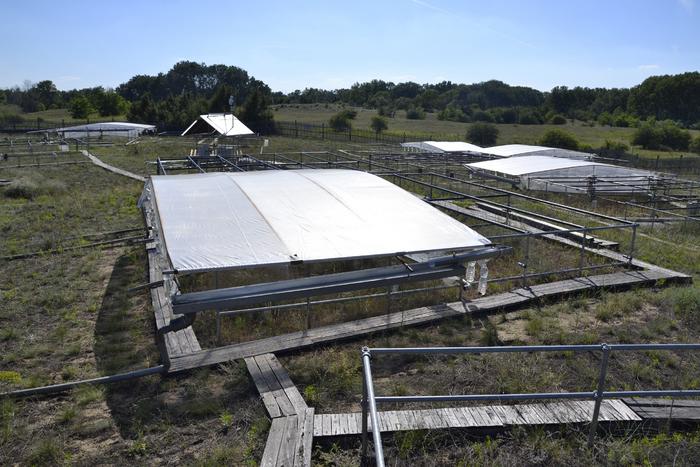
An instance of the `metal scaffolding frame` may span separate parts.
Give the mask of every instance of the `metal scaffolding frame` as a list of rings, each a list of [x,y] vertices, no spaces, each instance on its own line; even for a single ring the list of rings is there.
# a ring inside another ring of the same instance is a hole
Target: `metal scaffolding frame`
[[[629,351],[700,351],[700,344],[603,344],[596,345],[554,345],[470,347],[376,348],[362,347],[361,356],[363,369],[362,396],[362,424],[361,465],[367,465],[370,459],[368,452],[369,425],[371,421],[374,451],[373,456],[378,467],[385,465],[377,404],[394,403],[465,402],[539,400],[573,399],[594,401],[594,408],[589,427],[588,444],[592,446],[597,430],[601,403],[605,399],[628,397],[700,397],[700,390],[662,390],[610,391],[606,389],[606,381],[609,358],[612,352]],[[578,392],[545,392],[494,394],[456,394],[425,396],[379,396],[375,394],[371,365],[372,356],[392,354],[435,355],[477,354],[496,353],[533,353],[535,352],[600,352],[601,355],[596,388],[592,391]]]

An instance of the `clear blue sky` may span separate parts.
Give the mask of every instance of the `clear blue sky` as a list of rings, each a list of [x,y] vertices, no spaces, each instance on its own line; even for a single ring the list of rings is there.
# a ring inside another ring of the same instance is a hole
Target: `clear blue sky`
[[[444,80],[469,83],[493,79],[549,91],[554,85],[620,87],[634,86],[650,75],[700,70],[700,0],[522,0],[450,1],[444,0],[260,1],[128,1],[29,1],[3,0],[0,6],[0,88],[51,78],[61,90],[101,85],[112,88],[135,75],[165,72],[180,59],[240,66],[275,90],[289,91],[306,87],[337,88],[376,78],[393,81],[437,82]]]

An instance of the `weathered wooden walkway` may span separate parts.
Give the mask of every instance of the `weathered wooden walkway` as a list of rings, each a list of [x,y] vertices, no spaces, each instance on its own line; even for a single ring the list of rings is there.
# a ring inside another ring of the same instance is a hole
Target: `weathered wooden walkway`
[[[668,282],[676,280],[683,281],[685,276],[668,274],[661,270],[646,270],[642,271],[627,271],[610,274],[599,275],[535,285],[526,289],[520,288],[505,293],[490,295],[465,302],[456,302],[408,310],[332,325],[236,344],[198,351],[183,355],[173,356],[170,360],[169,372],[176,372],[262,354],[294,350],[320,344],[350,339],[378,332],[409,326],[421,325],[442,319],[461,315],[467,312],[476,313],[484,313],[517,306],[522,306],[537,300],[560,297],[590,289],[600,289],[621,288],[646,284],[654,284],[662,280]]]
[[[181,330],[161,333],[162,329],[169,325],[174,316],[171,303],[166,296],[165,288],[162,283],[163,279],[162,267],[159,260],[160,256],[157,252],[155,242],[148,242],[146,246],[150,284],[161,283],[158,287],[150,288],[150,295],[156,323],[156,328],[161,337],[156,337],[164,363],[169,364],[173,358],[190,354],[201,351],[201,347],[191,326]],[[152,231],[148,214],[144,218],[148,230]]]
[[[314,409],[308,407],[306,403],[284,368],[273,354],[268,353],[245,359],[247,367],[260,394],[262,400],[272,420],[270,431],[261,462],[261,466],[309,466],[311,461],[314,419]]]
[[[81,153],[85,156],[89,158],[92,163],[104,169],[109,171],[132,179],[141,182],[145,182],[145,177],[141,176],[120,168],[115,167],[111,165],[105,163],[101,160],[87,151],[85,150],[81,150]]]
[[[495,428],[504,428],[517,425],[525,425],[536,426],[587,423],[592,420],[594,401],[564,401],[557,402],[505,405],[475,406],[456,408],[384,411],[378,413],[380,432],[391,432],[430,429],[460,428],[464,429]],[[318,414],[314,416],[314,437],[357,435],[362,433],[362,414],[358,413]],[[604,400],[601,405],[599,421],[606,422],[629,422],[643,420],[621,400]],[[373,426],[369,423],[370,432]]]

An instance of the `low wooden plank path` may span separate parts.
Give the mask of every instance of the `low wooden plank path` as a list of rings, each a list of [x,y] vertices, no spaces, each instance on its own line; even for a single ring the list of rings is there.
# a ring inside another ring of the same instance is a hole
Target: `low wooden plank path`
[[[700,400],[672,399],[644,398],[625,398],[621,400],[643,418],[664,421],[668,420],[684,422],[696,422],[700,421]]]
[[[297,415],[305,412],[308,407],[297,388],[291,380],[288,374],[277,359],[274,354],[269,353],[252,357],[245,358],[246,365],[260,394],[264,404],[271,418],[275,418],[283,416]]]
[[[294,350],[320,344],[355,338],[373,333],[409,326],[423,325],[438,320],[461,315],[467,312],[476,313],[484,313],[517,306],[522,306],[537,300],[563,296],[591,289],[623,288],[637,285],[654,284],[662,280],[668,282],[685,279],[676,275],[670,275],[661,270],[646,270],[642,271],[629,271],[578,278],[536,285],[528,288],[519,288],[509,292],[481,297],[467,302],[456,302],[401,311],[353,321],[320,327],[222,347],[197,351],[188,354],[175,356],[170,359],[169,373],[176,372],[262,354]]]
[[[245,363],[258,390],[262,400],[272,420],[271,426],[261,462],[261,466],[309,466],[311,462],[314,416],[314,408],[309,408],[288,374],[277,359],[274,354],[268,353],[262,355],[246,358]]]
[[[453,408],[385,411],[378,412],[380,432],[389,432],[457,428],[466,429],[505,428],[518,425],[526,425],[535,426],[588,423],[592,418],[594,401],[562,401],[557,402],[505,405],[476,406]],[[362,432],[362,413],[318,414],[314,416],[314,437],[358,435]],[[600,422],[639,422],[643,419],[620,400],[612,399],[602,401],[599,417]],[[368,425],[370,432],[372,428],[371,421]]]
[[[92,163],[104,169],[109,171],[132,179],[137,181],[144,182],[146,181],[146,178],[123,169],[115,167],[111,165],[105,163],[101,160],[87,151],[85,150],[81,150],[81,153],[85,156],[89,158]]]
[[[151,301],[156,323],[156,327],[158,331],[169,325],[174,316],[171,303],[166,296],[165,288],[162,282],[164,278],[160,261],[161,257],[157,251],[155,242],[148,242],[146,246],[149,276],[149,283],[162,283],[158,286],[150,289]],[[177,331],[171,331],[163,333],[161,338],[157,338],[158,343],[164,363],[169,364],[175,358],[201,351],[201,347],[191,326]],[[147,228],[151,232],[151,221],[147,213],[144,217]],[[149,205],[144,207],[145,211],[150,209]]]

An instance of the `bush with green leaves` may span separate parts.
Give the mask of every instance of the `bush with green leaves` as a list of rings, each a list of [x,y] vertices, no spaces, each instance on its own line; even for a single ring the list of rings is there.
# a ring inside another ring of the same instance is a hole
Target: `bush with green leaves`
[[[579,149],[580,144],[574,136],[567,132],[557,129],[553,129],[546,132],[538,142],[539,145],[550,147],[573,150]]]
[[[426,114],[423,108],[419,106],[410,106],[406,111],[406,118],[408,119],[421,120],[426,118]]]
[[[332,116],[329,120],[329,126],[334,130],[339,132],[344,131],[349,131],[352,127],[347,111],[342,111]]]
[[[474,144],[486,147],[487,146],[492,146],[496,144],[499,132],[498,128],[494,124],[489,123],[478,122],[471,124],[466,134],[466,139],[470,142]]]
[[[88,98],[82,95],[78,95],[70,101],[69,112],[73,118],[78,119],[86,119],[94,110]]]
[[[447,107],[439,112],[437,116],[437,120],[448,121],[465,122],[469,122],[470,120],[469,116],[459,107],[452,105],[448,105]]]
[[[700,155],[700,135],[693,140],[692,141],[689,146],[689,150],[699,155]]]
[[[559,114],[556,115],[555,115],[550,119],[550,123],[556,125],[562,125],[566,124],[567,121],[565,117]]]
[[[383,131],[388,129],[388,124],[386,118],[379,116],[372,116],[370,127],[374,130],[377,135]]]
[[[675,122],[667,120],[660,122],[656,122],[652,120],[644,123],[636,130],[632,137],[631,143],[646,149],[659,149],[686,150],[689,148],[692,138],[689,132],[680,128]]]

